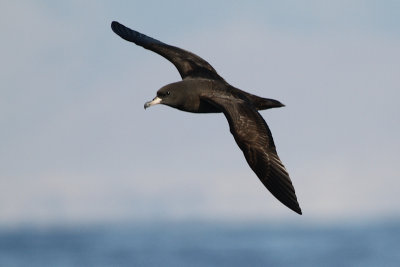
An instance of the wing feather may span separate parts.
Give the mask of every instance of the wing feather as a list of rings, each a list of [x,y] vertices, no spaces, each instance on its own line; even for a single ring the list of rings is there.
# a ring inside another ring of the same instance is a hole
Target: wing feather
[[[202,98],[221,109],[229,122],[230,130],[237,144],[243,152],[248,164],[268,190],[281,202],[289,208],[298,213],[303,214],[298,203],[294,188],[288,173],[278,156],[272,136],[268,126],[262,117],[253,106],[244,100],[240,99],[234,99],[222,96],[203,97]]]
[[[131,29],[115,21],[113,21],[111,25],[112,30],[123,39],[136,44],[154,52],[162,56],[174,64],[183,79],[188,78],[204,78],[225,81],[222,77],[218,75],[214,68],[206,61],[200,57],[190,52],[174,46],[169,45]]]

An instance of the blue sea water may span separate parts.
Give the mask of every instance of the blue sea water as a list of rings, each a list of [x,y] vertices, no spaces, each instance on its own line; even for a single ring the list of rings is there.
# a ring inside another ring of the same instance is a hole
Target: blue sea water
[[[0,266],[141,266],[364,266],[400,266],[400,223],[364,224],[363,225],[309,226],[258,224],[188,223],[167,223],[132,225],[122,225],[87,227],[25,228],[0,230]]]

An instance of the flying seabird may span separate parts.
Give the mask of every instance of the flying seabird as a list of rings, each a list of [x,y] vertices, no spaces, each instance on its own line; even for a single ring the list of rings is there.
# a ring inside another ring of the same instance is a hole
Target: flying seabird
[[[258,111],[285,106],[277,100],[260,97],[246,92],[232,86],[223,79],[207,61],[190,52],[174,46],[169,45],[126,27],[115,21],[111,24],[112,30],[123,39],[159,54],[174,64],[181,76],[182,81],[169,84],[158,90],[155,98],[143,104],[145,109],[156,104],[163,104],[183,111],[195,113],[223,113],[228,121],[231,132],[237,144],[242,151],[249,165],[264,185],[278,200],[298,214],[302,214],[290,177],[278,156],[271,132],[265,121]]]

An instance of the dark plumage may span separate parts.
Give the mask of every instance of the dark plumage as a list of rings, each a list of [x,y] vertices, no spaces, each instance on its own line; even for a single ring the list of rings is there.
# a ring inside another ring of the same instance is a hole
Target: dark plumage
[[[151,101],[145,103],[145,108],[158,104],[164,104],[183,111],[198,113],[224,113],[229,123],[230,131],[239,147],[243,152],[248,164],[268,190],[280,201],[295,212],[302,214],[301,210],[296,197],[294,188],[285,167],[279,159],[271,133],[266,123],[258,111],[266,109],[285,106],[278,101],[256,96],[235,88],[226,82],[214,69],[209,63],[192,53],[164,43],[128,28],[115,21],[111,24],[112,30],[122,38],[161,55],[175,65],[182,77],[182,81],[166,85],[159,90],[156,97]]]

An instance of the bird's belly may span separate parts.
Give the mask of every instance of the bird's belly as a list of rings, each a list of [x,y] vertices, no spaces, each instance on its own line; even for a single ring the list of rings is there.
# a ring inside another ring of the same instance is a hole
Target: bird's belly
[[[173,107],[179,110],[194,113],[219,113],[223,112],[216,107],[206,102],[202,101],[189,101],[182,105],[177,105]]]
[[[200,105],[199,103],[197,111],[196,113],[221,113],[221,110],[214,106],[204,101],[200,101]]]

